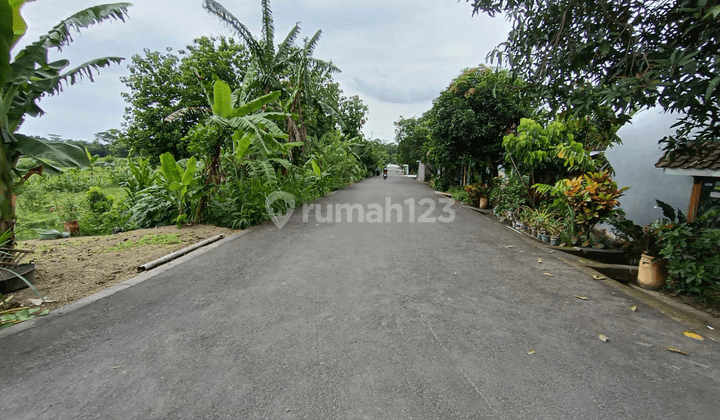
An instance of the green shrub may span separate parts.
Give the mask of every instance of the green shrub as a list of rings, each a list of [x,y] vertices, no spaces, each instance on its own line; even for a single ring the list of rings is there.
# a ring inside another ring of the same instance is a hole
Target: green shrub
[[[137,228],[148,228],[162,226],[166,226],[174,223],[178,215],[178,210],[171,196],[169,196],[164,188],[156,185],[152,185],[136,194],[129,207],[131,216],[128,222]]]
[[[513,211],[519,208],[530,204],[528,195],[524,182],[529,182],[529,177],[525,176],[522,178],[513,172],[504,182],[497,177],[490,194],[491,205],[495,208],[498,213],[504,214],[509,211]]]
[[[46,181],[46,189],[55,193],[80,193],[88,190],[92,186],[98,186],[97,180],[90,178],[90,172],[85,172],[74,169],[67,169],[61,175],[48,177]]]
[[[668,260],[668,271],[674,282],[674,286],[680,291],[701,294],[720,291],[720,207],[713,207],[702,214],[693,222],[688,222],[681,219],[678,223],[665,228],[660,234],[661,247],[660,254]]]
[[[127,206],[122,202],[116,204],[113,197],[105,194],[103,190],[97,187],[91,187],[85,195],[84,204],[85,210],[81,218],[80,226],[82,235],[106,235],[113,232],[129,230],[130,226],[128,223],[130,216]]]
[[[453,187],[449,189],[446,192],[452,195],[453,200],[464,203],[469,203],[469,195],[467,191],[461,187]]]

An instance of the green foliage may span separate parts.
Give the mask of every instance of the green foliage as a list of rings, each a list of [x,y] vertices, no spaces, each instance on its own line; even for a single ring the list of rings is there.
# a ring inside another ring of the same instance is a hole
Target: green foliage
[[[154,184],[159,175],[154,170],[150,163],[149,159],[139,158],[132,159],[128,157],[127,164],[127,168],[128,172],[125,180],[120,182],[119,185],[125,189],[130,200],[135,200],[137,194]]]
[[[525,185],[530,179],[526,176],[522,177],[515,172],[511,172],[506,180],[501,180],[499,177],[494,180],[490,198],[491,204],[496,210],[496,212],[503,215],[520,207],[529,205],[529,199]]]
[[[173,224],[179,216],[177,207],[166,189],[157,185],[153,185],[138,193],[134,199],[130,203],[129,211],[131,215],[129,222],[132,226],[142,229]]]
[[[37,316],[44,316],[48,314],[50,310],[43,310],[41,313],[41,308],[33,308],[23,307],[12,309],[6,309],[2,306],[0,306],[0,330],[11,326],[21,322],[33,319]],[[0,301],[4,298],[0,295]]]
[[[674,208],[659,200],[656,200],[657,205],[663,209],[664,218],[660,218],[649,224],[643,227],[626,218],[624,212],[620,211],[608,218],[608,223],[614,226],[616,235],[622,239],[635,254],[645,254],[655,257],[659,256],[662,248],[662,243],[660,239],[666,229],[671,228],[677,223],[684,223],[686,220],[682,212],[678,211],[676,215]]]
[[[486,184],[474,183],[476,184],[467,184],[464,188],[467,193],[468,197],[468,203],[475,205],[479,205],[480,199],[488,196],[490,190]]]
[[[62,176],[49,177],[43,184],[45,189],[49,192],[61,192],[78,193],[86,191],[92,186],[97,186],[98,183],[88,177],[81,171],[71,169],[65,171]]]
[[[268,219],[265,204],[266,197],[276,190],[259,179],[251,179],[245,178],[225,183],[213,192],[208,211],[207,219],[210,223],[235,229],[243,229],[263,222]]]
[[[101,189],[97,187],[91,187],[85,195],[84,200],[84,209],[80,221],[81,235],[103,235],[131,229],[128,223],[130,216],[126,203],[122,201],[116,203],[113,197],[107,194]]]
[[[103,190],[98,187],[91,187],[86,194],[85,201],[88,207],[89,212],[95,214],[101,215],[107,212],[112,208],[114,199],[103,192]]]
[[[532,187],[542,194],[547,194],[557,199],[556,205],[565,202],[568,206],[574,221],[587,237],[596,224],[604,221],[616,213],[619,204],[618,200],[629,187],[618,189],[617,185],[606,171],[587,173],[571,179],[564,179],[559,181],[553,186],[545,184],[536,184]]]
[[[448,193],[452,195],[453,200],[464,203],[470,203],[469,196],[468,192],[463,188],[461,187],[452,187],[446,191]]]
[[[394,123],[395,127],[395,140],[398,144],[396,163],[401,164],[408,164],[413,170],[417,171],[418,167],[418,160],[423,161],[426,153],[425,144],[428,140],[429,134],[428,122],[426,117],[416,118],[404,118],[401,116],[399,120]]]
[[[169,153],[165,153],[160,156],[161,166],[159,169],[161,176],[161,181],[160,185],[165,189],[167,194],[173,198],[177,207],[178,215],[174,223],[180,228],[188,219],[185,211],[190,200],[199,199],[202,195],[206,194],[207,190],[200,187],[200,180],[196,177],[197,169],[197,162],[194,156],[187,161],[185,169],[175,161],[174,157]]]
[[[532,93],[545,101],[553,109],[564,109],[576,115],[595,115],[602,106],[610,107],[615,115],[603,118],[615,125],[623,125],[636,110],[660,105],[665,110],[681,115],[676,136],[666,138],[668,150],[687,140],[714,141],[720,136],[720,79],[717,54],[720,29],[718,14],[720,7],[716,1],[681,0],[652,2],[599,2],[591,0],[562,0],[550,2],[508,0],[472,0],[474,13],[485,12],[491,15],[502,13],[512,21],[513,27],[506,41],[489,56],[500,62],[504,59],[512,68],[514,74],[534,83],[530,86]]]
[[[590,156],[586,146],[578,140],[579,124],[578,120],[571,118],[565,121],[556,120],[548,124],[546,128],[534,120],[523,118],[517,129],[517,134],[511,134],[504,137],[502,146],[506,150],[505,159],[508,167],[516,167],[521,172],[530,176],[531,184],[540,183],[553,183],[564,178],[574,171],[588,171],[597,170],[596,164]]]
[[[55,206],[55,211],[59,222],[72,221],[78,220],[81,212],[80,201],[69,195],[59,197],[54,200]]]
[[[343,134],[350,138],[358,137],[362,136],[361,130],[367,119],[368,108],[357,95],[355,95],[348,97],[342,96],[339,101],[339,112],[341,120],[339,122]]]
[[[485,182],[497,175],[503,152],[502,140],[506,132],[519,124],[521,118],[529,116],[530,105],[526,99],[519,94],[523,84],[520,80],[512,79],[506,71],[500,70],[495,71],[483,66],[466,69],[434,100],[432,109],[427,114],[430,138],[427,144],[427,160],[449,174],[441,177],[441,184],[451,182],[462,165],[477,165],[482,161],[482,169],[488,168],[488,173],[480,172]]]
[[[20,16],[19,9],[25,1],[13,1],[14,15],[3,15],[3,24],[0,28],[0,105],[0,201],[0,232],[14,229],[16,217],[15,200],[16,188],[24,183],[31,174],[59,173],[61,167],[81,167],[87,165],[87,157],[81,148],[63,143],[44,142],[17,132],[27,116],[40,117],[44,112],[36,102],[44,96],[56,94],[63,90],[63,86],[73,85],[86,77],[92,81],[95,72],[114,63],[119,64],[123,58],[107,57],[91,60],[75,68],[65,71],[70,64],[68,60],[48,61],[48,54],[51,49],[61,50],[72,42],[71,33],[105,21],[124,20],[130,3],[120,3],[90,7],[63,20],[35,42],[30,44],[16,54],[13,62],[9,63],[10,51],[20,37],[25,33],[27,26]],[[23,154],[36,165],[27,171],[15,168]],[[13,24],[13,42],[9,44],[9,33],[1,31],[7,27],[8,18]],[[7,14],[7,7],[3,7],[3,12]],[[2,6],[11,4],[3,1]]]
[[[202,108],[207,106],[207,98],[201,85],[197,84],[197,78],[202,77],[210,81],[214,75],[233,85],[239,85],[247,68],[249,61],[248,51],[244,46],[224,37],[215,38],[199,37],[175,56],[169,51],[165,54],[144,49],[144,56],[134,54],[128,67],[131,76],[120,78],[130,91],[122,94],[129,106],[124,114],[128,132],[122,138],[122,143],[126,148],[133,149],[156,162],[161,153],[168,152],[179,158],[189,157],[188,146],[186,138],[192,129],[202,118]],[[199,112],[187,112],[176,116],[172,123],[165,120],[167,116],[181,109],[195,110]]]
[[[660,242],[662,247],[658,253],[668,260],[668,270],[673,279],[673,284],[680,292],[699,293],[716,292],[720,291],[720,207],[713,207],[697,217],[696,221],[688,222],[679,217],[678,223],[670,224],[660,232]]]

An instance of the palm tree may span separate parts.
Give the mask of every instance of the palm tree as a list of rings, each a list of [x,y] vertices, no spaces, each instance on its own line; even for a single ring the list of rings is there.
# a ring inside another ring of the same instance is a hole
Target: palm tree
[[[68,60],[48,61],[48,49],[53,48],[60,50],[72,42],[71,31],[77,31],[108,20],[125,20],[130,3],[105,4],[88,8],[73,15],[62,21],[35,42],[27,46],[15,55],[15,61],[10,62],[12,49],[28,28],[18,11],[27,0],[0,0],[1,23],[0,28],[0,106],[0,234],[13,229],[15,225],[15,201],[17,190],[32,174],[60,173],[59,167],[79,167],[88,165],[87,155],[81,148],[63,143],[48,143],[17,133],[26,116],[41,116],[45,112],[36,104],[42,96],[57,94],[63,90],[63,85],[74,85],[86,76],[93,82],[93,72],[114,63],[118,64],[124,59],[119,57],[107,57],[91,60],[75,68],[62,72],[70,64]],[[38,165],[23,174],[16,168],[19,158],[24,155],[30,158]],[[20,179],[15,181],[18,174]]]

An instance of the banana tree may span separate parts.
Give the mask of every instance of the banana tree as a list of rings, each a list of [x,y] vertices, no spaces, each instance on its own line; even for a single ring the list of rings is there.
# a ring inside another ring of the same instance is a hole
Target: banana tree
[[[177,163],[172,154],[168,152],[161,155],[160,158],[161,165],[159,171],[163,179],[163,186],[174,200],[178,211],[178,215],[175,222],[179,229],[187,220],[187,216],[185,212],[186,203],[188,200],[197,199],[198,196],[203,196],[208,192],[198,187],[198,179],[195,177],[197,169],[197,162],[194,156],[187,161],[186,168]]]
[[[292,61],[294,43],[300,32],[300,26],[297,22],[280,45],[276,48],[274,42],[274,23],[269,0],[261,0],[262,14],[262,36],[258,39],[254,37],[247,27],[219,3],[213,0],[204,0],[203,7],[211,14],[216,16],[239,36],[247,46],[257,64],[258,70],[257,79],[261,85],[263,94],[267,95],[272,90],[281,90],[283,87],[281,79]]]
[[[324,76],[341,72],[332,62],[327,62],[313,57],[313,53],[322,34],[322,30],[318,30],[310,39],[305,38],[303,47],[298,52],[290,67],[290,84],[293,88],[290,100],[286,107],[287,112],[297,115],[298,125],[291,117],[287,118],[288,135],[290,140],[306,141],[307,133],[307,128],[305,124],[303,113],[303,103],[306,107],[313,105],[334,117],[338,121],[342,121],[337,109],[321,100],[322,95],[316,91]]]
[[[93,72],[123,60],[119,57],[107,57],[91,60],[75,68],[65,70],[70,64],[68,60],[48,61],[49,48],[60,50],[72,41],[71,33],[104,21],[126,19],[129,3],[108,4],[91,7],[77,13],[58,23],[46,34],[17,53],[11,63],[11,51],[28,28],[20,14],[20,9],[27,0],[0,0],[0,118],[0,234],[8,230],[14,229],[16,216],[15,211],[17,190],[32,174],[59,173],[63,167],[83,167],[88,165],[88,157],[81,148],[63,143],[47,143],[17,132],[27,116],[36,117],[45,114],[37,103],[42,96],[57,94],[63,90],[63,85],[74,85],[85,77],[93,81]],[[33,168],[23,172],[15,167],[22,155],[36,163]]]
[[[210,151],[206,168],[206,185],[219,185],[223,178],[220,172],[220,162],[224,148],[231,150],[230,154],[236,162],[249,163],[251,175],[261,176],[274,185],[277,181],[273,162],[286,167],[290,163],[277,157],[277,150],[285,151],[301,143],[280,143],[277,139],[286,139],[287,135],[279,128],[275,121],[281,121],[286,117],[287,113],[262,111],[266,106],[277,101],[280,96],[280,92],[273,92],[255,99],[250,99],[249,83],[244,83],[240,89],[232,91],[228,84],[220,80],[215,80],[211,87],[203,85],[211,108],[185,108],[175,112],[166,118],[167,121],[173,121],[189,112],[202,113],[207,118],[195,128],[195,133],[202,133],[205,149]],[[198,221],[206,200],[205,196],[199,205],[195,220]],[[260,159],[249,162],[244,161],[251,152]],[[246,81],[251,80],[254,76],[252,67],[245,76]]]

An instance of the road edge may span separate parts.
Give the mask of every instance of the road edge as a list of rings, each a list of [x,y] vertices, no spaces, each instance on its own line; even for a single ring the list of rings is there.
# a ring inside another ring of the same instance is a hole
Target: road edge
[[[26,330],[33,328],[57,317],[77,310],[106,297],[111,296],[134,285],[147,281],[192,259],[230,242],[244,235],[254,229],[251,227],[229,235],[224,238],[197,249],[157,267],[139,274],[129,279],[96,293],[51,311],[48,315],[28,320],[4,329],[0,331],[0,340],[11,336]]]

